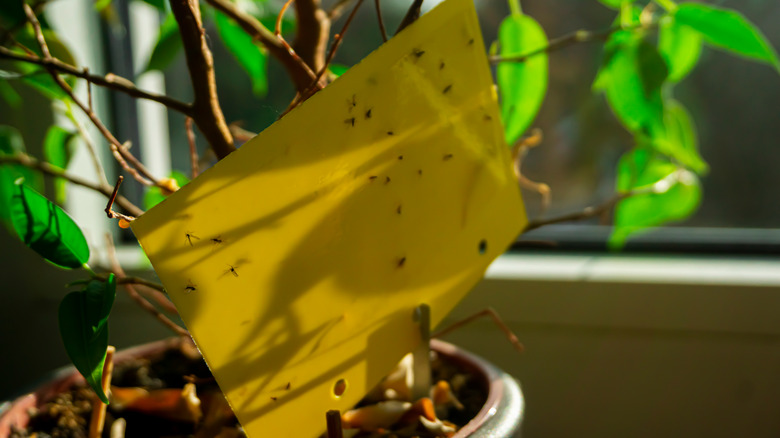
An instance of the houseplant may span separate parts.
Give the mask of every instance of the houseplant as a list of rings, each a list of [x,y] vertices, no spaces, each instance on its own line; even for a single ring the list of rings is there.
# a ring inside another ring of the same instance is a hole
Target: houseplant
[[[547,46],[544,39],[514,47],[518,40],[510,37],[520,26],[524,36],[534,35],[534,25],[527,16],[522,16],[516,4],[513,16],[502,29],[502,55],[497,55],[496,60],[514,55],[523,58],[540,48],[546,49],[519,65],[501,64],[505,74],[499,71],[499,83],[503,99],[508,141],[512,144],[524,130],[538,107],[543,89],[543,64],[544,52],[574,41],[588,40],[609,35],[606,60],[596,85],[604,89],[611,105],[620,118],[637,137],[638,148],[623,160],[617,184],[623,192],[611,202],[619,202],[616,218],[618,227],[613,241],[618,245],[625,237],[626,229],[655,224],[662,220],[679,218],[689,213],[698,200],[699,194],[695,175],[690,171],[704,171],[703,163],[691,149],[690,127],[683,109],[669,99],[669,83],[680,78],[691,64],[691,51],[680,53],[672,48],[684,47],[696,49],[699,36],[683,36],[684,44],[661,45],[673,74],[666,76],[664,61],[641,36],[647,29],[660,25],[665,38],[694,29],[704,34],[708,41],[776,64],[776,58],[750,27],[732,15],[705,7],[684,5],[679,7],[663,2],[668,12],[646,10],[638,17],[629,3],[621,5],[621,29],[612,29],[600,34],[577,33]],[[211,146],[218,151],[227,143],[218,139],[214,129],[206,129]],[[747,32],[748,39],[723,38],[722,32]],[[512,88],[531,84],[537,95],[518,89]],[[160,182],[161,190],[172,190],[169,181]],[[515,92],[523,96],[522,104],[511,99]],[[506,72],[519,81],[519,86],[507,79]],[[113,146],[121,152],[123,147],[115,141]],[[648,217],[648,210],[662,215]],[[207,91],[210,87],[195,87],[199,91]],[[529,110],[523,115],[518,107]],[[20,158],[14,157],[13,161],[19,164]],[[585,215],[600,211],[596,208]],[[202,104],[207,100],[195,98]]]

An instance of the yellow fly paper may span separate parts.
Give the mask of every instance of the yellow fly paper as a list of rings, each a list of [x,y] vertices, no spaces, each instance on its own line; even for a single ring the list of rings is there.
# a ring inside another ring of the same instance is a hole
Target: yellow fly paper
[[[412,312],[420,303],[430,304],[432,324],[436,325],[479,280],[490,262],[507,248],[527,221],[503,135],[490,72],[472,0],[447,0],[389,41],[339,79],[134,222],[132,228],[249,437],[314,437],[324,431],[326,410],[348,410],[420,342]],[[339,380],[347,385],[343,395],[333,394]]]

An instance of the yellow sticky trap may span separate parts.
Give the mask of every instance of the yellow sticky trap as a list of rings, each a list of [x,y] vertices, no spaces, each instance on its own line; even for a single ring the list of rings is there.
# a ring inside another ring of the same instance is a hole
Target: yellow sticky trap
[[[495,94],[472,0],[447,0],[292,112],[134,222],[133,229],[247,434],[256,437],[313,437],[324,431],[326,410],[350,408],[420,342],[413,320],[413,309],[422,302],[430,305],[433,325],[437,324],[482,276],[489,263],[505,250],[527,222],[500,123]]]

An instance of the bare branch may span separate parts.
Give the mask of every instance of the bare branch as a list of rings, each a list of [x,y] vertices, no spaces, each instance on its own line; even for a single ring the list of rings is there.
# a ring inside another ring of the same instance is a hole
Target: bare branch
[[[89,71],[84,70],[63,62],[57,58],[45,59],[41,58],[34,54],[23,54],[12,51],[4,47],[0,47],[0,58],[24,62],[26,63],[39,65],[47,69],[52,69],[60,73],[65,74],[84,79],[90,83],[127,94],[132,97],[153,101],[161,104],[172,110],[174,110],[186,115],[191,111],[190,105],[167,96],[141,90],[136,87],[134,83],[127,79],[110,73],[104,76],[89,73]]]
[[[191,116],[220,160],[236,149],[218,100],[212,54],[208,46],[205,32],[202,26],[199,4],[197,0],[170,0],[171,9],[177,21],[182,40],[194,94]]]
[[[388,37],[387,33],[383,19],[381,9],[380,0],[375,0],[375,6],[380,32],[384,42],[388,42]]]
[[[566,214],[556,217],[545,219],[529,221],[521,233],[524,233],[543,226],[560,223],[583,220],[599,216],[609,211],[620,201],[639,193],[637,192],[615,193],[612,197],[600,204],[587,207],[581,211]]]
[[[530,58],[543,53],[547,53],[559,50],[579,43],[583,43],[595,41],[604,41],[615,32],[622,30],[649,29],[657,25],[657,21],[656,22],[642,23],[624,27],[622,26],[614,26],[610,28],[598,31],[579,30],[562,36],[549,41],[548,45],[532,51],[523,54],[495,55],[489,57],[489,61],[494,64],[501,62],[515,62],[520,63],[524,62]]]
[[[73,102],[77,104],[109,142],[114,156],[123,168],[132,174],[140,182],[147,185],[159,185],[159,183],[133,155],[126,151],[124,147],[113,135],[90,109],[76,97],[69,85],[60,77],[56,70],[52,69],[47,69],[53,79],[62,90],[66,92]],[[34,34],[44,56],[43,59],[48,60],[52,59],[47,45],[37,18],[29,5],[23,4],[26,15],[33,28]],[[126,161],[132,162],[136,168],[131,168]]]
[[[93,183],[74,175],[68,173],[60,168],[43,161],[38,160],[26,154],[19,154],[11,156],[0,156],[0,164],[12,163],[21,165],[39,171],[45,175],[52,177],[57,177],[62,178],[74,184],[93,190],[102,194],[107,197],[111,196],[113,189],[111,186]],[[115,202],[131,215],[140,216],[144,212],[121,195],[118,195]]]
[[[305,90],[315,77],[315,73],[306,63],[300,62],[299,58],[294,57],[275,36],[272,32],[268,29],[258,20],[254,17],[242,11],[233,3],[229,0],[206,0],[211,6],[228,16],[239,24],[245,32],[253,38],[255,42],[262,44],[269,52],[273,56],[283,65],[296,88],[299,91]]]
[[[110,235],[106,235],[108,253],[114,274],[118,277],[119,283],[123,285],[130,298],[134,300],[141,308],[148,312],[170,329],[180,336],[189,337],[189,333],[184,329],[173,322],[158,310],[148,301],[140,295],[130,283],[123,283],[122,280],[126,275],[117,259],[113,241]]]
[[[296,0],[295,3],[297,22],[297,32],[293,47],[298,56],[314,71],[319,71],[324,65],[331,24],[326,12],[322,9],[320,0]]]
[[[198,161],[199,160],[196,145],[196,140],[195,135],[192,128],[192,118],[188,117],[185,120],[185,130],[187,135],[189,146],[190,151],[191,167],[191,178],[194,179],[198,176],[199,172]],[[231,132],[232,135],[232,129]]]
[[[524,347],[517,337],[494,309],[489,307],[478,312],[461,320],[457,321],[446,328],[442,329],[431,335],[431,338],[439,338],[456,330],[482,317],[490,317],[494,323],[504,334],[516,350],[522,353],[524,351]]]
[[[351,23],[357,11],[364,0],[358,0],[354,8],[353,8],[340,33],[336,34],[327,58],[325,63],[322,68],[318,72],[315,78],[304,91],[297,94],[282,116],[293,109],[310,97],[322,87],[320,80],[323,76],[335,55],[343,40],[343,36]]]

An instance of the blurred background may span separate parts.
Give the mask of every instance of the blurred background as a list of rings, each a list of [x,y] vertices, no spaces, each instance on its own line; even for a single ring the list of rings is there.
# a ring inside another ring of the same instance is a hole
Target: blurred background
[[[546,227],[523,236],[520,240],[553,242],[557,245],[518,245],[512,254],[534,269],[510,275],[494,271],[454,314],[459,316],[489,305],[499,308],[530,350],[518,359],[489,324],[479,324],[452,337],[515,374],[525,386],[528,405],[526,436],[761,436],[780,437],[780,317],[780,269],[776,259],[780,251],[780,173],[775,168],[780,159],[780,76],[772,67],[736,58],[718,50],[705,49],[698,66],[676,89],[676,97],[689,109],[697,126],[701,152],[711,171],[702,178],[704,194],[701,206],[689,220],[638,237],[620,254],[606,253],[605,242],[610,230],[596,221]],[[544,140],[524,160],[525,175],[552,187],[552,205],[543,213],[538,193],[524,192],[529,217],[560,215],[604,201],[614,193],[616,163],[634,142],[591,86],[601,60],[602,42],[575,45],[550,54],[550,87],[535,125],[544,132]],[[68,363],[57,329],[56,309],[66,290],[62,285],[80,278],[79,273],[57,271],[7,233],[1,233],[0,296],[0,400],[8,398],[49,371]],[[100,73],[110,71],[187,102],[192,96],[182,53],[170,57],[166,73],[144,72],[165,14],[140,0],[112,0],[112,15],[102,17],[89,0],[55,0],[46,16],[68,41],[78,64]],[[189,173],[190,161],[182,116],[95,89],[96,108],[120,140],[129,139],[157,174]],[[275,121],[292,98],[292,87],[280,66],[270,59],[267,97],[254,95],[249,77],[218,37],[210,38],[225,118],[256,134]],[[610,26],[616,14],[595,0],[523,0],[523,11],[538,20],[550,39],[579,30],[601,30]],[[147,277],[151,275],[132,235],[120,232],[102,213],[106,201],[75,189],[68,194],[80,211],[70,211],[98,247],[106,230],[115,235],[123,262]],[[30,154],[40,157],[43,138],[54,117],[47,100],[19,85],[20,104],[14,108],[0,102],[0,122],[21,130]],[[119,292],[111,320],[111,344],[123,347],[167,336],[166,330]],[[340,65],[352,66],[381,44],[372,2],[365,2],[335,59]],[[780,2],[775,0],[711,1],[707,2],[738,10],[761,29],[775,48],[780,47]],[[503,0],[476,1],[486,46],[496,39],[498,25],[510,11]],[[645,275],[591,276],[614,261],[633,261],[649,268]],[[388,29],[395,29],[411,1],[385,0],[382,8]],[[126,184],[123,191],[140,206],[144,195],[138,185]],[[256,2],[272,16],[279,4]],[[208,158],[204,140],[198,135],[199,155]],[[207,32],[215,36],[214,20],[206,18]],[[735,274],[722,281],[707,280],[725,272]],[[577,263],[576,273],[568,277],[570,263]],[[683,268],[674,279],[665,274]],[[333,32],[340,31],[342,20],[333,25]],[[99,248],[95,258],[106,257]],[[427,9],[437,2],[426,0]]]

